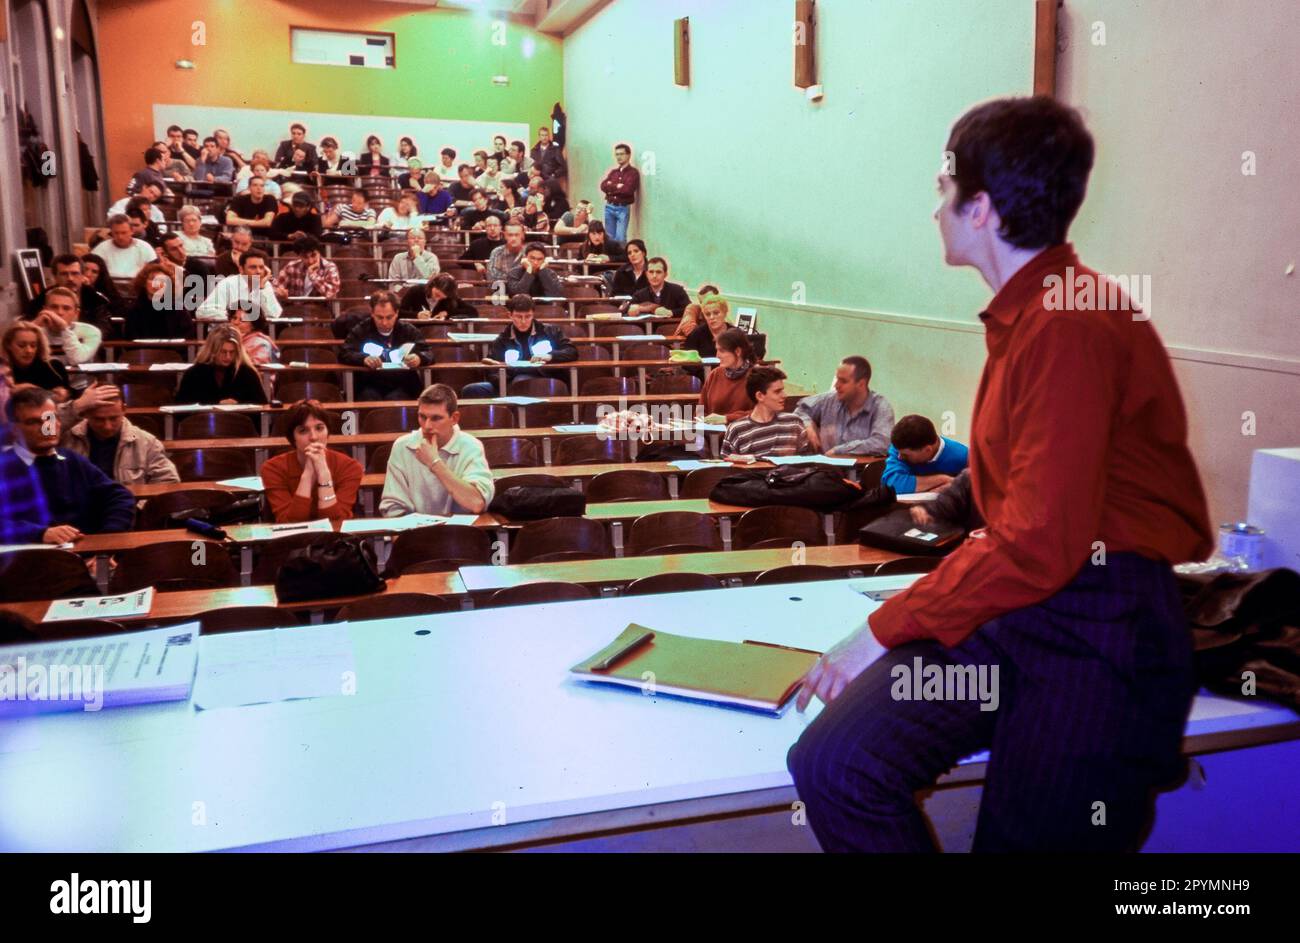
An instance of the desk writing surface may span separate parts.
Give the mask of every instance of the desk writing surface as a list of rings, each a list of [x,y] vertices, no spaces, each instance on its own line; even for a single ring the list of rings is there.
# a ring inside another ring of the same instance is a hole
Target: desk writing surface
[[[571,681],[566,669],[608,642],[630,622],[703,638],[768,641],[824,650],[858,625],[875,605],[848,587],[859,580],[728,590],[726,619],[714,618],[678,593],[529,607],[454,613],[353,624],[348,630],[356,657],[356,695],[199,712],[188,702],[0,721],[0,850],[201,850],[263,846],[302,850],[342,847],[490,826],[494,810],[513,823],[789,786],[784,754],[819,708],[774,718]],[[1279,722],[1296,714],[1270,705],[1251,706]],[[906,585],[914,576],[873,579],[880,589]]]

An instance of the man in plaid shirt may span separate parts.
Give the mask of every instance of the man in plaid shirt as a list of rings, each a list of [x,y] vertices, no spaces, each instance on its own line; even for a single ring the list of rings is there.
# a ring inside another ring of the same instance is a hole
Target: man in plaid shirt
[[[298,258],[284,265],[273,282],[275,294],[282,299],[293,297],[319,297],[331,299],[338,295],[341,282],[339,270],[336,264],[322,257],[320,242],[313,236],[302,236],[292,241],[291,248]]]

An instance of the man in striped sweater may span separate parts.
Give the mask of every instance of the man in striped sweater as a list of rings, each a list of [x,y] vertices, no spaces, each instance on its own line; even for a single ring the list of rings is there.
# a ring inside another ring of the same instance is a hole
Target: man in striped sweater
[[[786,375],[777,368],[759,366],[750,369],[746,382],[747,393],[756,404],[748,416],[737,420],[728,426],[721,445],[721,457],[734,462],[751,462],[760,456],[801,454],[805,449],[807,441],[804,423],[797,415],[783,411],[785,399],[784,382]]]

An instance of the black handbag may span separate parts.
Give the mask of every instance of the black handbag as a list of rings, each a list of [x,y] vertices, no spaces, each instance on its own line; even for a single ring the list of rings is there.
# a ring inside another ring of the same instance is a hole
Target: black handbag
[[[234,524],[253,523],[261,520],[263,497],[260,493],[238,498],[218,506],[201,508],[195,507],[168,513],[168,527],[184,528],[188,519],[196,519],[218,527]]]
[[[577,487],[560,488],[539,486],[511,486],[496,494],[488,509],[492,513],[496,513],[513,520],[537,520],[551,517],[570,516],[582,516],[587,508],[585,494]]]
[[[804,507],[823,512],[836,511],[850,505],[892,503],[895,493],[887,486],[866,490],[858,483],[847,479],[838,469],[815,466],[783,466],[772,469],[758,469],[742,471],[719,480],[708,497],[715,502],[751,507],[778,505]]]
[[[944,523],[935,522],[925,526],[919,525],[912,519],[909,507],[904,506],[893,509],[862,527],[858,535],[860,544],[913,556],[940,556],[949,553],[962,542],[965,532],[962,528]]]
[[[320,541],[291,552],[277,575],[275,586],[278,602],[298,602],[346,596],[360,596],[384,590],[386,582],[379,574],[376,556],[370,544],[364,538],[337,536]]]

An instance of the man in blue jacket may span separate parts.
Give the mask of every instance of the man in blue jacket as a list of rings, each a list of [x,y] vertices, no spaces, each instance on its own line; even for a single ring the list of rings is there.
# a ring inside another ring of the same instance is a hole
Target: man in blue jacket
[[[930,420],[920,415],[906,415],[896,422],[891,433],[891,444],[881,482],[901,494],[936,490],[950,483],[968,465],[968,448],[955,440],[939,436]]]
[[[13,444],[5,449],[4,464],[9,465],[17,461],[34,472],[44,499],[7,503],[2,512],[5,521],[0,529],[12,542],[59,544],[74,541],[87,534],[127,531],[132,527],[136,501],[127,488],[110,478],[89,459],[58,447],[61,428],[50,392],[34,386],[20,386],[13,391],[5,407],[6,417],[14,427]]]

